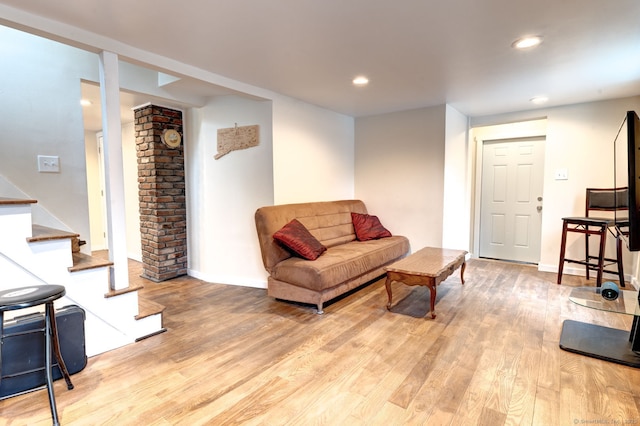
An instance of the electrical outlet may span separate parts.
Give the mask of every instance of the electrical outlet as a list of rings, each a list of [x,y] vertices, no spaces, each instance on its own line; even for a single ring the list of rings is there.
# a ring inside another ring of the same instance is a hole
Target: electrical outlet
[[[555,174],[555,180],[568,180],[568,172],[566,168],[562,168],[560,169],[556,169]]]
[[[44,173],[59,173],[60,171],[59,160],[59,156],[50,156],[38,155],[37,159],[38,161],[38,171]]]

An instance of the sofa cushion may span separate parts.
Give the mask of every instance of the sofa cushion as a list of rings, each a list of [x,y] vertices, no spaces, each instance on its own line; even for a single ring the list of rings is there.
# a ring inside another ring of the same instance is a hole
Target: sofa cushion
[[[352,212],[351,215],[354,228],[358,241],[364,241],[388,237],[392,236],[391,232],[386,229],[381,223],[378,217],[373,215],[356,213]]]
[[[325,246],[320,243],[297,219],[293,219],[274,234],[273,238],[280,243],[295,253],[304,258],[310,260],[314,260],[327,250]]]
[[[328,289],[388,264],[404,256],[409,251],[409,242],[404,236],[393,236],[388,238],[365,241],[354,241],[329,248],[323,255],[313,262],[294,257],[285,260],[277,264],[271,271],[271,278],[316,291],[322,291]]]

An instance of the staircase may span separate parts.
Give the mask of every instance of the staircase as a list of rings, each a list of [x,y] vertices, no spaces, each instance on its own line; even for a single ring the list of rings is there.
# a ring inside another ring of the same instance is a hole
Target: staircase
[[[4,198],[0,198],[0,248],[0,267],[4,276],[0,283],[0,290],[46,283],[65,285],[67,295],[55,302],[56,307],[76,304],[86,311],[85,331],[87,356],[91,356],[117,348],[165,331],[162,322],[163,307],[150,301],[141,300],[138,293],[142,286],[131,286],[125,289],[113,290],[109,288],[109,275],[113,262],[79,252],[79,235],[34,224],[31,218],[31,205],[37,201]],[[24,315],[27,310],[11,311],[16,315]]]

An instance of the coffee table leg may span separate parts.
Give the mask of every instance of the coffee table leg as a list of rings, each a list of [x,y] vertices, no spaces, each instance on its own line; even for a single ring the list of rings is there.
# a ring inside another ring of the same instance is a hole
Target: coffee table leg
[[[385,280],[385,285],[388,296],[388,300],[387,309],[390,310],[392,302],[392,298],[391,279],[387,274],[386,282]]]
[[[461,266],[461,271],[460,275],[461,279],[461,283],[463,284],[465,283],[464,278],[464,273],[466,266],[466,262],[463,262]]]
[[[431,286],[428,286],[430,291],[430,311],[432,319],[436,319],[435,308],[436,293],[436,289],[435,285]]]

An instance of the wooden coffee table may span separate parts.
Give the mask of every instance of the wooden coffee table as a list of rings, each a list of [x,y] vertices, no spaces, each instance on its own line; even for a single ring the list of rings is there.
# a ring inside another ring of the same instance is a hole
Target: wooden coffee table
[[[388,296],[387,310],[391,310],[392,296],[391,282],[396,281],[412,286],[417,285],[427,286],[430,291],[430,311],[432,319],[436,317],[434,309],[437,285],[448,277],[459,267],[461,267],[460,277],[463,285],[464,283],[464,272],[466,265],[465,257],[468,251],[427,247],[420,250],[401,260],[386,267],[387,277],[385,284]]]

